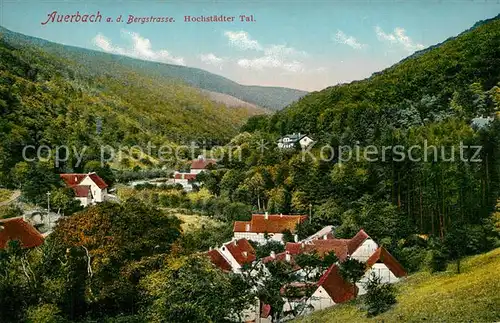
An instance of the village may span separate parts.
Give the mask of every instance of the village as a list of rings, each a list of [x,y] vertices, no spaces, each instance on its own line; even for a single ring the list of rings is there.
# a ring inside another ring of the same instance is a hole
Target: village
[[[281,214],[252,214],[250,221],[233,221],[233,239],[202,253],[222,272],[242,274],[250,269],[250,275],[255,274],[256,267],[266,272],[266,265],[275,262],[283,262],[289,265],[294,274],[302,278],[300,282],[294,282],[282,287],[292,286],[299,289],[314,288],[313,293],[300,293],[296,298],[288,298],[284,293],[283,313],[290,313],[300,307],[300,314],[304,315],[349,301],[366,293],[366,284],[369,279],[375,277],[383,284],[395,284],[407,275],[405,270],[389,252],[370,237],[368,233],[362,229],[350,239],[343,239],[335,237],[335,227],[330,225],[307,237],[299,240],[296,230],[297,226],[309,220],[309,215]],[[44,243],[44,239],[51,233],[61,215],[52,213],[49,208],[45,213],[41,211],[28,215],[0,220],[0,249],[6,248],[8,241],[17,240],[26,249],[38,247]],[[73,190],[75,198],[82,207],[88,207],[105,201],[119,203],[117,196],[109,193],[107,183],[95,171],[87,174],[67,173],[60,175],[66,186]],[[182,185],[184,190],[191,191],[198,175],[217,167],[217,160],[205,158],[201,155],[191,162],[189,172],[174,172],[169,182]],[[336,261],[320,272],[316,272],[314,278],[308,276],[295,260],[302,255],[314,255],[322,258],[334,254]],[[256,299],[256,307],[242,313],[245,322],[272,322],[270,305]],[[348,259],[353,259],[364,265],[364,275],[356,282],[347,281],[340,273],[339,266]],[[297,133],[278,140],[279,149],[291,149],[297,145],[305,147],[313,142],[309,137]],[[284,251],[277,253],[271,251],[269,255],[257,259],[255,247],[264,246],[269,243],[278,243],[284,245]],[[293,237],[293,241],[287,241],[287,235]],[[293,315],[287,319],[294,319]]]

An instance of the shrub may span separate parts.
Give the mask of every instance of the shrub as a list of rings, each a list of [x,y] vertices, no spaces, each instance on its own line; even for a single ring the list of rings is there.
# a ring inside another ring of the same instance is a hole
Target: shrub
[[[367,291],[364,302],[367,309],[367,316],[370,317],[375,316],[382,313],[386,311],[393,305],[396,303],[395,291],[393,286],[389,284],[381,283],[381,278],[374,275],[373,273],[370,279],[366,283],[365,287]]]

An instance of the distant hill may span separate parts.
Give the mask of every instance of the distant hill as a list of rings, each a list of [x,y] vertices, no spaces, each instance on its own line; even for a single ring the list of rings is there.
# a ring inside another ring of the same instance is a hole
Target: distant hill
[[[128,67],[138,73],[143,73],[147,75],[170,79],[175,79],[197,88],[229,95],[249,103],[272,110],[277,110],[281,109],[305,95],[307,91],[278,87],[250,86],[242,85],[223,77],[201,69],[142,60],[75,47],[58,44],[41,39],[13,32],[4,28],[0,27],[0,33],[4,33],[4,39],[17,44],[30,44],[38,46],[50,53],[70,59],[83,65],[88,69],[97,72],[104,70],[111,72],[113,67],[117,64]]]
[[[112,60],[112,56],[90,51],[85,53],[96,53],[95,59],[90,55],[83,55],[78,59],[79,50],[73,48],[70,55],[63,46],[54,45],[58,50],[49,50],[51,44],[41,41],[26,42],[27,37],[3,31],[0,35],[0,187],[11,184],[12,169],[23,160],[23,148],[29,145],[36,147],[43,145],[53,148],[62,145],[80,150],[86,147],[85,158],[77,165],[74,154],[66,162],[60,165],[61,171],[81,171],[87,161],[100,159],[100,147],[108,145],[115,148],[138,145],[145,150],[149,142],[157,148],[166,144],[172,149],[166,158],[173,158],[172,150],[179,145],[195,142],[205,147],[228,142],[250,116],[268,113],[266,109],[233,98],[231,104],[219,103],[230,100],[215,100],[201,90],[174,79],[156,75],[149,75],[123,62],[134,62],[134,60]],[[158,155],[154,148],[151,154],[153,158]]]

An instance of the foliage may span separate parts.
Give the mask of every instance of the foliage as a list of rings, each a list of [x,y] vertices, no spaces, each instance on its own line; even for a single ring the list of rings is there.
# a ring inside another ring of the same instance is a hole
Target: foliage
[[[365,287],[367,292],[364,301],[365,305],[367,309],[367,313],[369,317],[378,315],[390,309],[396,302],[395,292],[394,287],[390,284],[381,282],[381,278],[372,273],[372,276],[368,280]]]
[[[461,321],[472,322],[496,322],[500,316],[500,311],[497,305],[500,301],[498,293],[500,278],[500,248],[487,253],[476,256],[465,258],[462,263],[462,273],[457,275],[455,265],[450,266],[446,273],[434,275],[424,271],[411,275],[400,284],[396,284],[397,292],[397,304],[391,309],[375,317],[367,318],[361,299],[356,301],[337,305],[329,309],[316,312],[306,317],[301,317],[297,322],[307,323],[318,322],[332,323],[341,322],[417,322],[426,321],[431,322],[456,321],[459,317]]]
[[[186,258],[173,260],[169,266],[148,276],[143,282],[146,294],[154,299],[149,311],[148,322],[218,322],[241,321],[238,315],[252,304],[254,299],[248,285],[242,280],[241,276],[233,274],[226,274],[216,268],[206,259],[194,256]]]
[[[343,278],[345,280],[350,282],[354,284],[360,280],[364,275],[366,271],[366,267],[364,263],[354,258],[347,258],[340,263],[339,268],[339,273]]]

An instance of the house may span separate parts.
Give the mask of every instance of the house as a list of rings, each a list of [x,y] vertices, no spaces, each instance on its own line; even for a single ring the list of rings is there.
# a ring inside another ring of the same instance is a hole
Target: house
[[[214,159],[208,159],[203,156],[204,155],[199,155],[197,159],[196,159],[191,162],[190,173],[193,174],[198,174],[208,169],[209,165],[216,165],[218,160]]]
[[[306,220],[308,216],[302,215],[291,215],[275,214],[271,215],[266,212],[265,214],[253,214],[251,221],[235,221],[233,228],[234,235],[234,239],[244,238],[264,245],[268,239],[283,242],[283,233],[288,230],[293,234],[296,230],[296,226]]]
[[[212,249],[206,253],[209,257],[212,263],[224,271],[228,272],[232,271],[236,273],[241,272],[242,265],[253,263],[256,259],[256,252],[250,243],[245,239],[236,239],[224,244],[220,248]]]
[[[12,218],[0,220],[0,249],[4,249],[9,241],[19,241],[22,248],[31,248],[39,246],[43,244],[44,240],[43,236],[30,224],[21,217],[15,217],[17,218]]]
[[[341,303],[354,298],[358,295],[366,294],[365,285],[372,275],[380,278],[382,283],[395,283],[406,276],[406,271],[399,263],[385,248],[381,247],[362,229],[350,239],[338,239],[333,236],[332,232],[324,228],[312,236],[298,242],[290,242],[286,244],[284,252],[276,254],[272,252],[270,256],[260,259],[264,264],[273,261],[286,261],[290,263],[296,275],[307,279],[304,272],[295,262],[295,256],[304,253],[316,253],[322,257],[333,251],[341,263],[350,257],[366,263],[366,271],[363,277],[354,285],[344,281],[338,272],[338,263],[331,266],[321,277],[317,284],[317,288],[308,299],[305,299],[307,293],[296,299],[285,299],[284,312],[305,308],[303,314],[322,309]],[[288,284],[298,288],[302,284],[309,289],[311,282],[303,283],[297,283]]]
[[[292,149],[296,146],[297,142],[303,150],[304,149],[308,147],[315,142],[308,136],[304,134],[298,133],[292,133],[294,134],[284,136],[278,140],[277,144],[279,149]]]
[[[358,287],[346,281],[341,277],[337,264],[333,264],[323,275],[317,283],[317,288],[308,300],[308,304],[311,306],[313,311],[321,310],[332,306],[341,303],[354,299],[358,294]]]
[[[326,226],[317,232],[306,238],[301,241],[306,241],[304,242],[320,239],[334,239],[334,232],[333,234],[334,227],[330,225],[328,226]]]
[[[401,281],[399,280],[407,275],[405,270],[393,256],[384,248],[380,247],[374,252],[366,262],[367,270],[365,274],[357,284],[359,291],[359,295],[366,294],[365,284],[370,278],[373,274],[381,279],[381,283],[386,283],[391,284]]]
[[[378,249],[378,245],[362,228],[354,237],[349,240],[348,245],[348,254],[353,258],[362,262],[367,262],[368,258]]]
[[[187,172],[180,172],[176,171],[174,172],[173,183],[177,184],[181,184],[186,191],[192,191],[192,183],[194,183],[198,174],[208,169],[210,165],[216,165],[217,161],[214,159],[206,159],[203,155],[199,155],[197,159],[191,161],[190,172],[186,173]]]
[[[92,173],[84,174],[73,173],[60,174],[61,179],[65,182],[66,186],[73,189],[75,193],[75,198],[80,201],[81,205],[85,206],[96,203],[105,201],[108,194],[107,190],[108,186],[102,178],[98,176],[95,172],[90,172]]]

